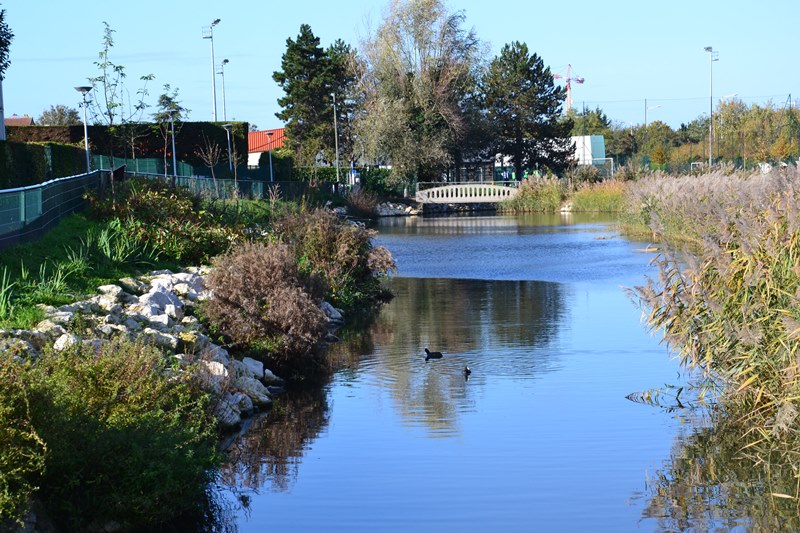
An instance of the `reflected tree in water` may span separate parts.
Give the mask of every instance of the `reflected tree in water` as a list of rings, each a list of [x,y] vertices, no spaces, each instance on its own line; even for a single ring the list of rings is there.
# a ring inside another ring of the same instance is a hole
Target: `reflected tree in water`
[[[701,531],[743,529],[759,531],[787,531],[800,529],[800,502],[797,498],[798,488],[798,448],[788,457],[785,449],[777,450],[765,457],[748,455],[742,448],[748,430],[737,423],[737,415],[718,413],[713,415],[690,435],[679,438],[674,446],[668,463],[647,480],[647,492],[648,504],[643,513],[643,518],[656,520],[661,531]]]
[[[326,387],[320,386],[310,390],[279,397],[268,414],[257,418],[247,430],[228,450],[229,459],[221,471],[224,483],[241,491],[248,489],[257,491],[268,484],[273,490],[286,491],[295,479],[305,450],[329,423],[329,418]]]

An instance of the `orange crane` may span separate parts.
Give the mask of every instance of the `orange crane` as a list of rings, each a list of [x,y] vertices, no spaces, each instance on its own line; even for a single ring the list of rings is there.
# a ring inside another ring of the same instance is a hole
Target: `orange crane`
[[[556,79],[565,79],[566,85],[566,97],[565,112],[569,112],[572,107],[571,82],[575,81],[574,82],[582,85],[585,81],[583,77],[575,76],[571,75],[571,64],[568,64],[566,77],[560,74],[555,74],[553,77]]]

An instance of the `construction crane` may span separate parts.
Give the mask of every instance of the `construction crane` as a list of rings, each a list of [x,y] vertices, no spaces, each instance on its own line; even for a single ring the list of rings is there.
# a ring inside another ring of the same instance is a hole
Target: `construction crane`
[[[568,113],[572,107],[571,81],[582,85],[585,81],[583,77],[573,76],[571,73],[571,64],[568,64],[566,77],[560,74],[555,74],[553,77],[556,79],[564,79],[566,83],[566,97],[565,112]]]

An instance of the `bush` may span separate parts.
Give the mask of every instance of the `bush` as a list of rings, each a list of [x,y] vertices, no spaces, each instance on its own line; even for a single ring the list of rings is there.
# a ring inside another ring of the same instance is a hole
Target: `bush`
[[[375,218],[377,215],[377,210],[378,202],[377,195],[364,189],[359,188],[348,191],[346,198],[348,213],[354,216],[364,218]]]
[[[301,271],[323,279],[329,291],[328,297],[334,305],[350,310],[369,305],[381,294],[380,285],[374,274],[384,274],[394,269],[395,265],[388,250],[372,247],[371,239],[375,232],[340,219],[329,210],[319,209],[309,212],[288,215],[275,222],[275,233],[293,248]]]
[[[215,296],[204,305],[205,316],[220,331],[236,342],[249,347],[259,347],[267,349],[279,359],[290,360],[299,356],[309,356],[316,345],[323,339],[327,329],[327,319],[320,309],[322,292],[319,283],[298,270],[294,257],[287,247],[277,244],[244,243],[214,261],[214,268],[205,282]]]
[[[228,250],[231,244],[243,238],[243,226],[227,226],[218,221],[211,212],[202,209],[201,200],[186,188],[173,188],[159,181],[139,179],[129,181],[117,191],[118,197],[116,201],[108,198],[102,200],[96,197],[90,197],[90,206],[94,214],[101,217],[115,217],[123,221],[122,228],[140,243],[168,258],[194,264],[205,262],[211,258]]]
[[[8,354],[2,354],[0,358],[0,527],[4,520],[19,520],[24,513],[28,500],[35,492],[43,474],[45,461],[46,447],[32,425],[27,391],[23,378],[25,368]]]
[[[52,519],[64,530],[84,530],[113,520],[131,529],[152,528],[182,513],[198,510],[218,461],[216,423],[208,411],[208,398],[187,375],[171,369],[158,351],[144,344],[118,339],[98,349],[78,344],[72,351],[45,354],[27,369],[24,378],[29,394],[31,423],[48,449],[38,494]]]

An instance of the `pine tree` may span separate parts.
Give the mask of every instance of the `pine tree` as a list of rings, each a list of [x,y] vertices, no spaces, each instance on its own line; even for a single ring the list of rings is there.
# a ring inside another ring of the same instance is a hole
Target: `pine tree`
[[[573,155],[573,148],[569,137],[572,126],[572,120],[559,120],[562,103],[565,98],[565,90],[555,85],[549,67],[545,68],[542,59],[535,54],[530,55],[526,44],[515,42],[503,47],[499,56],[492,61],[482,83],[488,118],[496,127],[497,153],[510,157],[519,179],[523,174],[523,169],[544,166],[556,172],[561,172],[566,168]]]
[[[326,147],[325,137],[332,139],[333,118],[330,91],[331,93],[330,61],[318,38],[313,33],[309,25],[302,24],[296,40],[287,39],[287,48],[282,57],[281,66],[282,70],[273,73],[273,78],[285,92],[285,96],[277,100],[282,110],[275,115],[286,123],[286,146],[293,151],[297,162],[303,165],[310,165],[314,163],[316,155]]]

